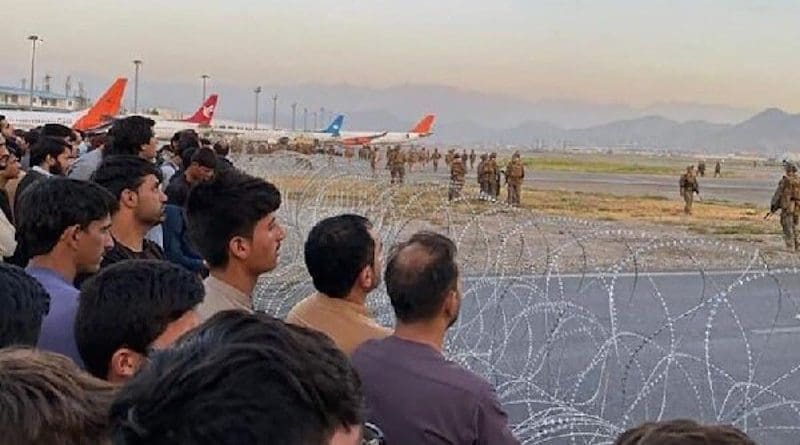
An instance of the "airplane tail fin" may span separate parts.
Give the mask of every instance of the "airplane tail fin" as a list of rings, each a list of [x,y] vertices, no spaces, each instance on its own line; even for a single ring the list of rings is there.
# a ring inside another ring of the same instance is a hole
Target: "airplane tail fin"
[[[100,125],[104,122],[115,116],[119,113],[127,82],[127,78],[118,78],[111,86],[84,115],[73,124],[73,128],[77,130],[86,130]]]
[[[329,133],[335,135],[333,136],[338,136],[342,127],[344,116],[342,115],[338,115],[325,130],[321,131],[324,133]]]
[[[411,133],[427,134],[431,133],[435,118],[435,115],[426,115],[411,131]]]
[[[218,94],[213,94],[206,99],[206,100],[192,116],[183,120],[185,122],[203,125],[210,125],[212,119],[216,108],[218,98]]]

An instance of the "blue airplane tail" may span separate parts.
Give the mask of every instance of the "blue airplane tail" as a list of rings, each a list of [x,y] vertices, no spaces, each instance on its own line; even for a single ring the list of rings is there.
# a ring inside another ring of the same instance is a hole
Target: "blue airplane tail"
[[[329,133],[335,136],[339,136],[340,132],[343,123],[344,117],[343,115],[338,115],[325,130],[321,131],[324,133]]]

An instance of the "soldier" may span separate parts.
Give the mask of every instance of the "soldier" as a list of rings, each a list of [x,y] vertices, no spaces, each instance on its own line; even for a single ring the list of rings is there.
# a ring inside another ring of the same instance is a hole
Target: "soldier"
[[[519,206],[521,203],[521,188],[525,173],[524,172],[524,165],[521,160],[519,152],[515,152],[512,157],[512,159],[506,167],[507,199],[508,204],[514,206]]]
[[[706,164],[704,160],[702,160],[698,162],[697,170],[701,178],[705,176],[706,167]]]
[[[497,153],[492,152],[489,156],[487,163],[484,168],[485,169],[485,173],[488,177],[488,191],[490,196],[493,200],[497,200],[499,196],[499,189],[500,175],[499,168],[496,161]]]
[[[451,162],[451,179],[448,197],[449,201],[460,198],[464,184],[466,171],[465,166],[459,154],[455,153],[452,161]]]
[[[476,154],[474,149],[471,149],[469,156],[469,160],[470,170],[474,170],[474,166],[476,158]]]
[[[484,153],[479,156],[481,160],[478,165],[477,170],[477,180],[479,184],[480,189],[479,198],[481,200],[487,200],[489,195],[488,188],[489,183],[485,168],[488,160],[488,155]]]
[[[690,215],[692,211],[693,198],[695,193],[699,194],[699,186],[694,171],[694,166],[691,165],[687,167],[686,173],[681,176],[679,181],[680,193],[683,198],[685,203],[684,212],[686,215]]]
[[[450,167],[451,163],[453,159],[454,153],[454,149],[449,149],[446,155],[445,156],[445,161],[447,166]]]
[[[798,221],[800,213],[800,183],[800,177],[797,176],[797,168],[795,164],[787,161],[784,165],[786,173],[780,181],[771,202],[770,214],[775,212],[780,208],[781,212],[780,220],[787,248],[794,252],[800,249],[800,240],[798,240]]]
[[[390,174],[391,174],[391,183],[393,184],[397,183],[402,185],[404,183],[406,158],[405,154],[401,150],[400,146],[395,146],[395,152],[392,158]]]
[[[438,167],[439,161],[442,157],[440,153],[438,152],[438,148],[435,148],[433,153],[431,157],[433,164],[433,168],[434,172],[438,172]]]
[[[715,178],[720,177],[721,177],[721,162],[718,160],[716,163],[715,167],[714,176]]]
[[[370,167],[374,178],[376,174],[378,160],[378,156],[377,147],[371,147],[367,146],[369,162],[370,162]]]
[[[329,167],[334,165],[334,157],[336,153],[335,147],[331,146],[327,147],[328,163]]]

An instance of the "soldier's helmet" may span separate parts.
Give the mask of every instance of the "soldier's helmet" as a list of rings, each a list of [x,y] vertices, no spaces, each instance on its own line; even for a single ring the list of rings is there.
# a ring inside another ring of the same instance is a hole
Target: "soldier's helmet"
[[[692,172],[694,169],[694,165],[689,165],[691,166],[687,166],[686,170],[688,171],[686,172]]]
[[[454,159],[460,159],[461,155],[460,153],[456,152],[454,155]]]
[[[490,158],[494,159],[495,157],[496,159],[497,154],[494,152],[493,152],[490,154]]]
[[[515,151],[512,156],[512,158],[516,159],[520,158],[520,153],[517,151]]]
[[[480,158],[484,160],[486,160],[488,157],[489,156],[485,153],[484,153],[480,155]]]
[[[788,161],[784,161],[784,167],[787,173],[788,172],[794,172],[796,173],[798,171],[797,166],[794,162]]]

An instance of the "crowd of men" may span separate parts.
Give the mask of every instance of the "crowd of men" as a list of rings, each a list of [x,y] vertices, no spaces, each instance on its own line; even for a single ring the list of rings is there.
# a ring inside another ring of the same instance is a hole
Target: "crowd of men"
[[[258,276],[276,269],[285,232],[277,216],[282,194],[273,184],[241,172],[226,159],[227,145],[204,140],[191,130],[178,133],[158,151],[151,119],[135,116],[117,120],[106,135],[93,135],[89,144],[67,127],[47,126],[18,135],[1,119],[0,167],[4,264],[0,264],[0,429],[7,444],[284,444],[288,445],[425,444],[517,444],[505,412],[491,383],[446,358],[443,339],[458,317],[463,298],[457,246],[442,234],[422,231],[388,249],[386,264],[380,235],[367,218],[346,213],[317,222],[304,244],[305,263],[316,292],[298,303],[284,320],[253,310],[253,293]],[[684,421],[642,425],[621,435],[618,444],[666,443],[663,438],[687,438],[673,443],[752,444],[743,433],[731,427],[708,427]],[[376,322],[366,304],[383,279],[397,321],[391,329]]]

